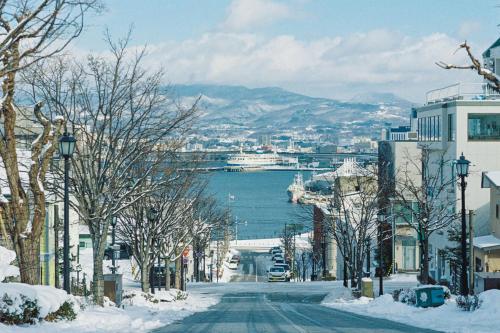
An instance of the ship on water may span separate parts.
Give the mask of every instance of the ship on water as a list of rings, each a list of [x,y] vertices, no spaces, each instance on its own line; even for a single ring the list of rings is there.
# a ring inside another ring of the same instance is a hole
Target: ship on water
[[[230,154],[225,167],[223,168],[227,171],[253,171],[278,169],[281,167],[289,167],[298,168],[298,158],[294,157],[282,156],[274,152],[272,153],[244,153],[240,147],[240,152],[237,154]]]
[[[294,180],[293,183],[288,186],[287,191],[289,197],[289,201],[295,203],[299,202],[304,195],[306,193],[302,174],[300,173],[299,173],[294,176]]]

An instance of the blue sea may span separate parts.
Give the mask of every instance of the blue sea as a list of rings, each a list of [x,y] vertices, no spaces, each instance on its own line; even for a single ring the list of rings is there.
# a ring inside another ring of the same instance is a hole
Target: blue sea
[[[293,181],[296,171],[269,171],[247,172],[230,172],[218,171],[208,173],[209,181],[208,189],[217,199],[220,206],[230,210],[234,220],[238,222],[238,239],[269,238],[278,237],[284,228],[285,224],[300,223],[305,226],[305,230],[310,228],[312,224],[311,208],[288,202],[287,188]],[[310,178],[310,172],[303,172],[304,181]]]

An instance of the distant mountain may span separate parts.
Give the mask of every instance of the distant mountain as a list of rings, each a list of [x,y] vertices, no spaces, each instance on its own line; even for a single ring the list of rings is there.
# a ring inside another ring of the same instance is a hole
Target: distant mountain
[[[365,93],[359,94],[348,100],[353,103],[363,103],[376,104],[395,105],[401,107],[410,108],[416,104],[402,98],[392,93],[386,93],[369,92]]]
[[[411,103],[391,94],[372,94],[359,97],[347,102],[324,98],[311,97],[291,92],[275,87],[258,88],[252,89],[241,86],[213,85],[194,84],[196,85],[173,85],[168,88],[170,94],[186,105],[192,104],[197,98],[201,96],[199,103],[201,121],[206,124],[227,124],[240,125],[258,129],[263,128],[304,128],[308,126],[329,126],[347,129],[379,127],[388,122],[394,125],[405,124],[408,118]]]

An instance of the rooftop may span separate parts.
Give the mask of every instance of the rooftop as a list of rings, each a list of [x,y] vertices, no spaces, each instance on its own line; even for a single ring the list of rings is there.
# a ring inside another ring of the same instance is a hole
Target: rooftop
[[[474,247],[476,247],[482,249],[491,249],[500,248],[500,239],[496,238],[495,236],[490,234],[490,235],[475,237],[474,236],[473,241]]]
[[[488,188],[495,187],[500,188],[500,171],[490,171],[486,172],[483,172],[482,177],[482,182],[481,187],[484,188]]]
[[[500,94],[492,89],[487,83],[464,83],[460,82],[445,87],[432,90],[426,93],[426,105],[458,100],[470,100],[474,101],[489,100],[500,100]]]

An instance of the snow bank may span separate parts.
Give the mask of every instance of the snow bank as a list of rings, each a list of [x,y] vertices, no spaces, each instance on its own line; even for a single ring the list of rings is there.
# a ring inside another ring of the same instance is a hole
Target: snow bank
[[[92,333],[96,332],[109,333],[119,332],[124,333],[141,333],[150,331],[167,325],[199,311],[204,311],[209,307],[218,303],[218,297],[193,293],[189,294],[181,293],[186,299],[179,299],[178,294],[180,290],[172,289],[168,291],[163,290],[153,295],[143,293],[138,290],[126,290],[124,294],[130,296],[122,302],[123,308],[90,306],[79,312],[75,321],[45,322],[30,326],[7,326],[0,324],[0,333],[42,333],[51,332]],[[57,289],[47,287],[45,291],[43,286],[35,286],[38,294],[47,310],[52,309],[62,298]],[[143,296],[149,295],[150,302]]]
[[[367,298],[353,299],[342,297],[345,288],[339,288],[340,290],[333,291],[325,298],[322,304],[326,306],[352,312],[359,314],[391,320],[418,327],[438,330],[448,332],[473,333],[490,333],[497,332],[500,325],[500,290],[492,290],[481,293],[479,297],[482,303],[480,308],[473,312],[467,312],[458,308],[454,299],[447,300],[445,304],[436,308],[419,308],[394,301],[392,295],[388,294],[383,295],[374,299]]]
[[[19,268],[10,264],[15,260],[16,256],[15,252],[7,249],[4,247],[0,246],[0,282],[4,280],[6,277],[17,276],[19,275]]]
[[[21,294],[33,300],[37,299],[40,309],[40,313],[39,317],[42,318],[46,316],[50,313],[58,310],[65,301],[71,301],[74,299],[63,290],[54,288],[49,286],[31,285],[20,283],[0,283],[0,297],[2,297],[6,294],[14,301],[13,308],[20,305],[21,301]]]

